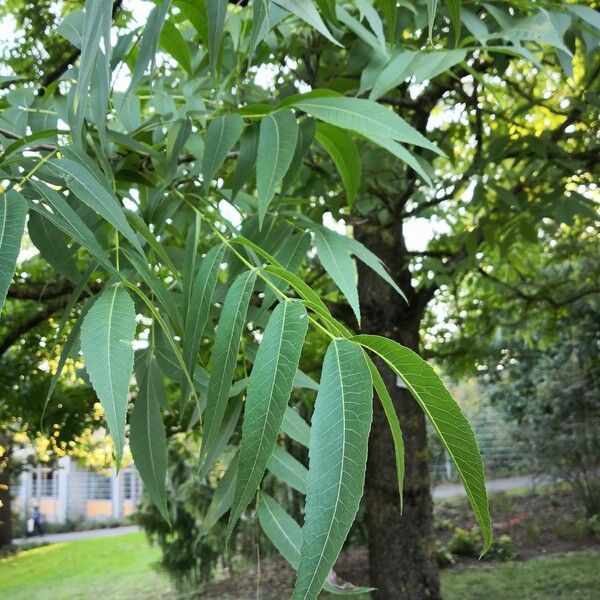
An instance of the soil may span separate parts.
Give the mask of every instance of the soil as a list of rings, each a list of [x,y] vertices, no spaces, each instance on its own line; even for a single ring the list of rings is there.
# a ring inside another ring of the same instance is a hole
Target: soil
[[[600,535],[590,532],[587,520],[570,493],[564,490],[544,491],[519,496],[497,493],[491,497],[494,536],[496,540],[502,535],[508,535],[512,539],[517,555],[516,561],[580,550],[595,550],[600,552]],[[278,600],[289,597],[293,588],[295,573],[282,558],[264,558],[260,563],[260,572],[257,577],[256,569],[241,571],[225,579],[207,584],[201,595],[202,600],[238,600],[257,597],[256,590],[260,590],[260,600]],[[475,522],[465,499],[436,502],[436,537],[441,545],[448,546],[457,526],[470,531],[475,526]],[[365,545],[356,545],[345,550],[340,557],[335,569],[338,576],[357,585],[369,585],[367,551]],[[496,556],[491,555],[483,560],[466,556],[455,556],[455,563],[449,568],[458,569],[483,567],[502,560]]]

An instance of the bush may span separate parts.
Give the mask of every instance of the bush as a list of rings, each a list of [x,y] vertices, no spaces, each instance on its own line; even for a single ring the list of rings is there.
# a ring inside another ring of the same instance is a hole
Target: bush
[[[453,536],[448,544],[448,548],[455,556],[478,557],[481,551],[481,539],[477,531],[473,529],[470,531],[457,527]]]
[[[444,568],[449,567],[455,564],[455,559],[451,551],[447,547],[440,543],[436,542],[435,554],[435,558],[437,563],[440,568]]]
[[[489,551],[483,557],[489,560],[497,559],[503,562],[515,560],[519,558],[519,555],[514,542],[510,536],[506,534],[502,534],[497,538],[495,538]]]

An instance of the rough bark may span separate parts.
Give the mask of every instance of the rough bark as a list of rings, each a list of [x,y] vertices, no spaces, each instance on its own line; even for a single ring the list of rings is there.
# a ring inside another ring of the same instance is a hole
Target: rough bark
[[[9,460],[11,452],[11,446],[8,437],[0,431],[0,447],[2,447],[5,453],[0,458],[0,547],[11,544],[12,540],[12,523],[11,500]]]
[[[406,470],[403,496],[405,509],[400,513],[393,443],[385,415],[379,402],[375,401],[373,426],[370,439],[366,481],[366,516],[369,535],[369,559],[371,584],[378,589],[374,596],[378,600],[436,600],[441,598],[437,565],[434,556],[433,509],[429,483],[427,441],[424,415],[410,394],[397,386],[395,375],[387,368],[380,369],[395,406],[404,433],[406,456]],[[409,292],[409,304],[403,301],[391,288],[369,269],[359,266],[359,290],[363,322],[361,331],[389,337],[415,350],[419,347],[419,327],[426,302],[425,294],[417,294],[411,290],[410,277],[401,228],[385,229],[376,226],[364,225],[355,228],[355,236],[381,258],[404,290]]]

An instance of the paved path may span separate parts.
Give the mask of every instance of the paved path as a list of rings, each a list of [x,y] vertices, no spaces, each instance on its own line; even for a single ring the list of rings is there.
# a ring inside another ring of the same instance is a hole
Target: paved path
[[[88,539],[100,537],[105,537],[121,535],[136,532],[140,530],[139,526],[134,525],[111,528],[106,528],[55,534],[47,534],[49,535],[14,539],[12,543],[19,544],[29,542],[45,542],[54,543]]]
[[[526,475],[492,480],[487,480],[487,491],[492,492],[505,491],[520,488],[531,488],[544,482],[537,477]],[[432,494],[434,498],[440,499],[466,495],[464,488],[462,484],[442,484],[434,488]]]
[[[121,527],[97,529],[56,534],[51,534],[41,537],[22,538],[13,540],[13,543],[18,544],[29,542],[44,542],[54,543],[88,539],[100,537],[115,536],[140,531],[140,527],[133,525]],[[539,479],[532,476],[518,476],[492,480],[487,481],[487,488],[489,492],[504,491],[520,488],[526,488],[533,487],[541,483]],[[432,494],[435,499],[442,499],[466,495],[462,484],[445,484],[434,487]]]

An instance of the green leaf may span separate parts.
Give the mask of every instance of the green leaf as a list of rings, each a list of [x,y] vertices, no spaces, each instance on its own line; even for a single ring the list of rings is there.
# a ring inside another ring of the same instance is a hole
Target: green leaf
[[[233,147],[239,138],[242,132],[244,123],[242,118],[236,114],[229,114],[217,117],[209,124],[206,135],[205,148],[202,160],[202,172],[205,191],[207,192],[215,175],[224,162],[227,157],[228,153]]]
[[[295,410],[288,406],[285,411],[282,423],[282,431],[289,437],[304,446],[308,448],[310,437],[310,427],[304,420]]]
[[[253,10],[252,17],[252,29],[249,49],[251,58],[257,46],[267,35],[269,28],[269,20],[270,0],[253,0],[252,5]]]
[[[156,6],[151,11],[146,22],[140,44],[139,52],[134,67],[128,91],[134,90],[143,76],[148,66],[154,63],[155,57],[159,42],[161,33],[170,5],[170,0],[165,0]]]
[[[17,259],[19,254],[21,242],[24,230],[27,211],[27,204],[20,194],[12,190],[0,195],[0,312],[2,311],[8,290],[15,272]]]
[[[167,446],[165,430],[160,411],[160,389],[165,390],[159,369],[155,364],[153,368],[136,373],[138,380],[138,391],[130,421],[130,445],[133,458],[146,490],[163,517],[168,522],[166,483],[167,455]]]
[[[158,276],[149,264],[147,259],[140,256],[122,247],[120,251],[129,262],[133,266],[134,270],[149,287],[152,291],[158,302],[164,308],[164,314],[168,316],[179,328],[182,324],[182,320],[178,305],[173,302],[173,298],[166,285]]]
[[[53,168],[64,175],[67,185],[77,198],[86,204],[115,228],[144,256],[142,247],[135,233],[127,221],[123,210],[116,197],[112,194],[82,165],[68,159],[52,160],[48,162]]]
[[[206,5],[207,9],[208,37],[209,41],[208,46],[211,68],[212,72],[216,73],[220,51],[227,10],[228,0],[208,0]]]
[[[600,31],[600,12],[588,6],[577,4],[569,4],[568,9],[578,17],[592,27]]]
[[[432,41],[433,33],[433,29],[435,21],[437,10],[438,0],[427,0],[428,19],[428,23],[429,39],[431,43]]]
[[[336,339],[330,345],[325,356],[319,391],[317,395],[312,421],[309,454],[309,472],[304,525],[302,531],[302,548],[293,600],[316,599],[341,549],[357,513],[364,485],[368,440],[372,418],[372,381],[364,353],[358,345],[346,340]]]
[[[211,502],[204,518],[200,523],[199,532],[201,537],[205,536],[217,522],[230,508],[232,504],[234,496],[239,460],[237,453],[230,463],[222,478],[219,481],[213,494]]]
[[[294,569],[297,570],[300,562],[300,551],[302,543],[302,531],[300,527],[288,513],[270,496],[265,492],[260,492],[257,515],[262,529],[279,552]]]
[[[267,469],[277,477],[287,484],[301,493],[306,495],[307,487],[307,479],[308,471],[300,462],[280,446],[276,445],[271,456],[268,461],[267,465]]]
[[[79,281],[80,274],[73,259],[73,251],[69,248],[61,231],[48,220],[44,218],[38,213],[33,212],[29,215],[28,224],[28,231],[32,242],[40,252],[41,256],[60,274],[69,280],[75,283]]]
[[[68,13],[60,23],[56,29],[56,33],[60,35],[66,39],[74,46],[81,49],[82,41],[82,34],[84,26],[84,11],[79,8]]]
[[[284,8],[315,29],[335,45],[342,46],[332,35],[323,21],[315,5],[312,0],[274,0],[274,3]]]
[[[367,356],[367,361],[372,378],[375,391],[381,403],[389,425],[393,440],[396,464],[400,506],[401,512],[403,505],[403,487],[405,468],[404,447],[403,436],[398,418],[393,403],[383,379],[377,368],[371,358]]]
[[[208,320],[211,299],[217,282],[219,270],[225,253],[225,246],[221,244],[210,249],[203,260],[193,282],[190,299],[187,309],[183,341],[183,358],[188,372],[193,375],[195,368],[202,334]],[[184,379],[181,384],[183,397],[187,397],[187,385]]]
[[[422,165],[412,153],[407,150],[400,144],[387,138],[381,138],[377,136],[371,136],[371,141],[383,148],[404,162],[416,172],[428,186],[433,186],[430,175],[425,170]]]
[[[465,60],[467,54],[466,50],[456,49],[431,52],[402,51],[393,58],[378,75],[373,85],[369,100],[376,100],[389,91],[412,77],[416,83],[432,79],[438,75],[444,73],[453,66]]]
[[[295,290],[304,301],[305,305],[320,316],[330,327],[330,331],[339,336],[350,335],[347,329],[332,316],[328,308],[315,291],[298,276],[283,268],[275,266],[267,266],[264,271],[272,274],[286,282]]]
[[[136,314],[134,302],[124,288],[118,285],[114,285],[102,292],[83,320],[81,331],[81,347],[87,372],[105,413],[105,416],[114,445],[117,467],[120,463],[124,446],[126,414],[130,381],[133,369],[134,354],[133,343],[136,325]]]
[[[79,65],[78,74],[73,103],[74,112],[83,114],[82,106],[86,105],[84,101],[87,94],[96,62],[96,58],[100,48],[100,41],[103,31],[103,24],[106,18],[111,19],[111,6],[102,0],[85,0],[85,7],[81,46],[81,53]]]
[[[376,3],[380,5],[384,16],[384,22],[386,26],[387,36],[390,41],[395,41],[398,16],[398,8],[396,0],[376,0]]]
[[[426,148],[436,153],[441,154],[439,149],[393,111],[367,99],[351,98],[338,96],[314,97],[294,101],[294,106],[321,120],[341,128],[355,131],[371,140],[375,139],[386,138]]]
[[[297,570],[300,560],[300,551],[302,543],[302,530],[293,518],[270,496],[266,492],[261,492],[259,499],[257,514],[261,527],[266,535],[280,553],[293,568]],[[336,586],[327,580],[323,586],[324,590],[330,593],[341,595],[367,594],[374,588],[357,587],[344,581],[340,586],[340,579],[336,578]]]
[[[237,359],[237,355],[250,298],[256,278],[256,271],[252,270],[239,275],[229,289],[225,298],[221,314],[216,331],[212,357],[212,369],[209,380],[207,402],[205,413],[201,457],[201,464],[205,463],[208,454],[217,437],[227,406],[230,388]]]
[[[492,534],[483,463],[473,430],[458,405],[433,369],[413,351],[392,340],[372,335],[359,335],[351,338],[381,357],[402,379],[414,397],[424,410],[445,446],[457,469],[463,482],[470,502],[484,537],[484,553],[490,547]]]
[[[261,121],[258,146],[257,163],[256,167],[257,177],[258,204],[259,220],[262,226],[267,209],[275,194],[277,187],[287,172],[293,158],[298,134],[298,127],[296,119],[291,110],[282,110],[265,116]]]
[[[320,122],[317,127],[316,138],[319,143],[329,155],[334,163],[340,175],[346,194],[348,205],[351,208],[358,192],[360,186],[361,176],[361,163],[359,154],[354,141],[350,135],[344,130],[324,122]]]
[[[397,292],[400,296],[406,300],[406,296],[399,287],[390,275],[385,264],[382,260],[356,239],[349,236],[341,235],[322,226],[320,229],[323,235],[330,239],[337,238],[352,253],[361,261],[373,270]]]
[[[56,226],[76,241],[84,248],[112,275],[119,275],[107,258],[107,254],[89,228],[69,204],[63,195],[41,183],[31,182],[32,187],[39,192],[50,206],[52,211],[47,210],[38,203],[31,203],[30,208],[40,213],[44,218],[49,220]]]
[[[239,455],[240,461],[235,497],[229,521],[227,537],[230,535],[233,527],[254,496],[262,478],[268,461],[275,447],[287,404],[290,397],[308,325],[308,317],[303,304],[298,301],[283,301],[274,310],[266,327],[256,355],[253,368],[249,378]]]
[[[461,0],[446,0],[447,5],[451,24],[454,32],[455,38],[455,46],[458,42],[460,37],[461,27]]]
[[[281,186],[281,194],[284,195],[295,180],[302,166],[303,160],[315,136],[316,130],[316,122],[312,119],[304,119],[298,128],[298,133],[296,147],[291,162],[290,167],[284,177]]]
[[[356,317],[358,323],[360,326],[360,311],[357,284],[356,268],[350,254],[341,239],[343,236],[330,232],[334,235],[331,235],[324,229],[319,228],[315,233],[315,242],[318,256],[321,263],[343,294],[350,305]]]
[[[246,128],[242,134],[240,142],[239,154],[236,163],[236,168],[231,188],[231,202],[234,202],[235,198],[244,185],[250,178],[254,169],[257,157],[258,143],[258,130],[254,125]]]
[[[183,37],[178,28],[170,20],[164,21],[159,43],[161,48],[173,57],[182,68],[189,74],[192,72],[191,57],[187,41]]]
[[[207,457],[198,472],[198,476],[201,478],[205,477],[209,471],[214,465],[215,461],[219,460],[230,439],[237,427],[242,408],[242,403],[238,401],[233,401],[228,404],[223,421],[223,423],[211,447],[208,451]]]

